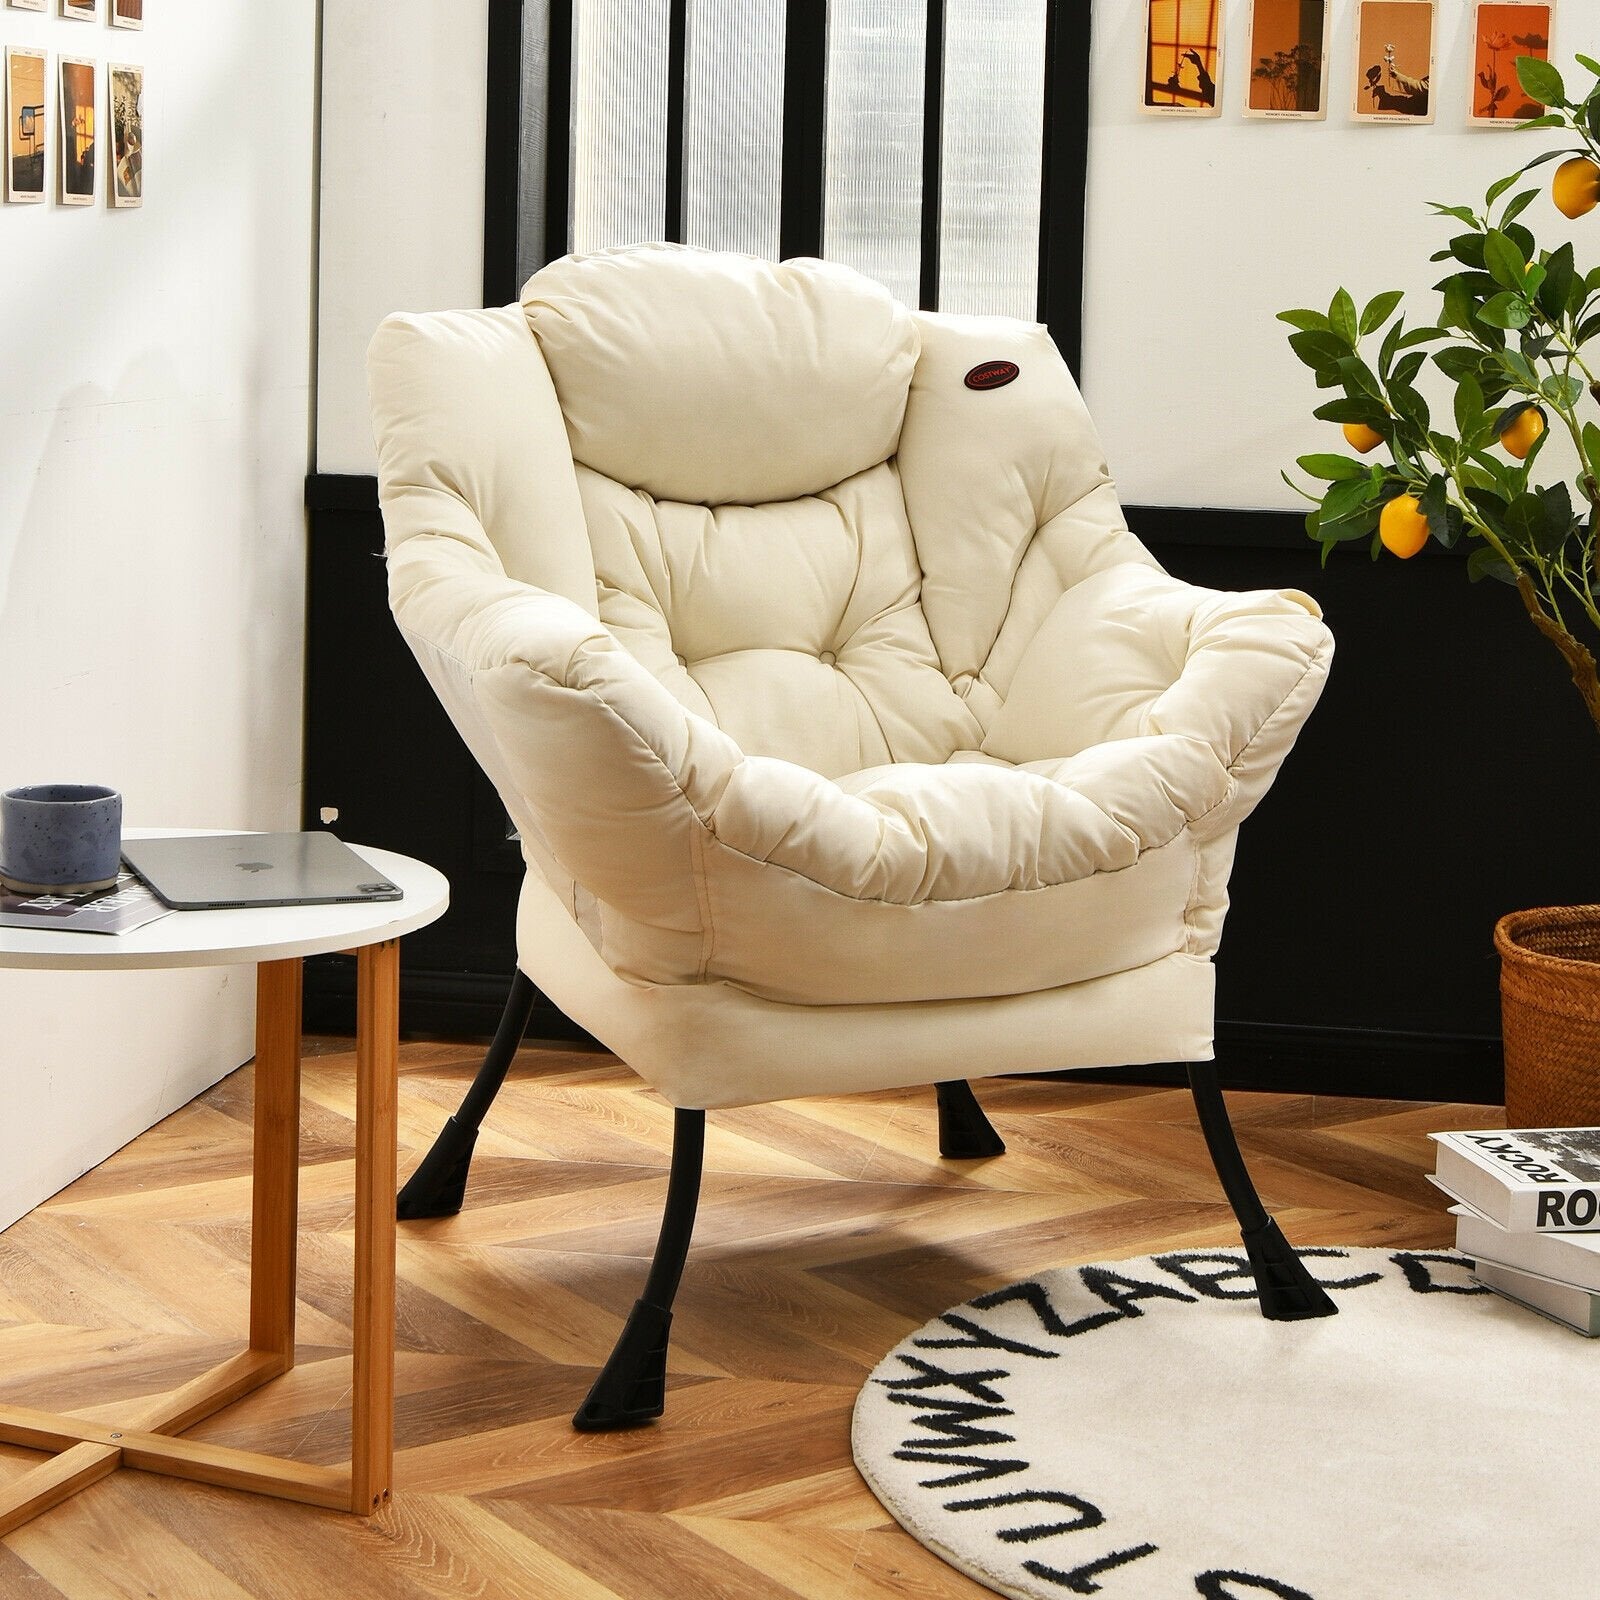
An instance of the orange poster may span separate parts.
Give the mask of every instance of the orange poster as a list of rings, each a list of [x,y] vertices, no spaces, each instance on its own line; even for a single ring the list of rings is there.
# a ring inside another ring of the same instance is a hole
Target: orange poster
[[[1430,123],[1435,119],[1432,88],[1435,12],[1434,0],[1357,0],[1355,91],[1351,116],[1360,122]]]
[[[1523,55],[1549,60],[1553,5],[1529,0],[1484,0],[1476,6],[1474,25],[1473,76],[1470,121],[1479,125],[1513,127],[1519,122],[1540,115],[1543,108],[1530,100],[1521,89],[1514,61]]]
[[[1143,108],[1150,112],[1206,117],[1219,115],[1222,0],[1146,0],[1146,39]]]
[[[1250,29],[1249,74],[1244,113],[1248,117],[1319,119],[1326,116],[1328,0],[1253,0]]]

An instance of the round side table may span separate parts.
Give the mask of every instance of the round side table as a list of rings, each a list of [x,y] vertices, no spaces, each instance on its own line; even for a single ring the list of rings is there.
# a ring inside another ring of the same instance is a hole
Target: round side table
[[[123,1466],[369,1515],[388,1499],[392,1486],[399,938],[441,917],[448,904],[448,883],[433,867],[392,852],[354,844],[355,851],[403,891],[399,901],[175,912],[123,935],[0,929],[0,967],[83,970],[257,964],[249,1338],[245,1350],[163,1397],[138,1407],[119,1425],[0,1404],[0,1441],[50,1453],[50,1459],[0,1490],[0,1536]],[[320,1466],[183,1439],[182,1431],[290,1369],[294,1360],[296,1232],[298,1202],[302,960],[329,951],[357,957],[355,1232],[351,1462],[345,1467]],[[129,830],[129,836],[189,832],[206,830]]]

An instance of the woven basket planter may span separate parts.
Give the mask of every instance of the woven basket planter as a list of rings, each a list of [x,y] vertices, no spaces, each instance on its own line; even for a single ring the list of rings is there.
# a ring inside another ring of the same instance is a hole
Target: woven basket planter
[[[1524,909],[1501,918],[1495,928],[1495,945],[1500,956],[1507,1123],[1509,1127],[1600,1126],[1600,905]]]

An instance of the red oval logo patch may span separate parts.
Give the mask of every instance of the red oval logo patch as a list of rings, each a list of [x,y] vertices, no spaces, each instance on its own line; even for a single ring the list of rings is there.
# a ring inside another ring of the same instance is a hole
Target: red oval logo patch
[[[1016,379],[1019,374],[1019,368],[1016,363],[1009,361],[990,361],[979,364],[967,372],[964,379],[965,386],[970,389],[984,391],[1003,387]]]

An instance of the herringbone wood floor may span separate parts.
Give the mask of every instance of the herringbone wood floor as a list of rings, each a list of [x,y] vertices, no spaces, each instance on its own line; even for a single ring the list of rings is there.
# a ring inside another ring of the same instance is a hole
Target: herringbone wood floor
[[[400,1229],[397,1499],[375,1523],[124,1470],[0,1542],[0,1597],[79,1600],[525,1600],[749,1600],[979,1597],[985,1594],[896,1528],[852,1470],[849,1411],[864,1374],[903,1334],[954,1302],[1049,1266],[1238,1240],[1184,1093],[1017,1080],[979,1086],[1010,1151],[991,1163],[940,1163],[931,1091],[894,1092],[711,1114],[701,1212],[675,1320],[667,1418],[638,1434],[576,1436],[567,1425],[639,1287],[660,1214],[671,1110],[609,1056],[527,1047],[485,1131],[463,1214]],[[0,1235],[0,1394],[18,1404],[84,1410],[168,1388],[234,1350],[246,1324],[251,1082],[244,1068]],[[1230,1098],[1242,1143],[1267,1203],[1297,1243],[1442,1245],[1453,1235],[1442,1201],[1421,1176],[1431,1165],[1426,1130],[1496,1123],[1483,1108],[1241,1094]],[[310,1044],[305,1072],[298,1368],[194,1433],[324,1463],[346,1455],[354,1062],[343,1040]],[[408,1172],[468,1082],[481,1052],[472,1046],[413,1043],[402,1048],[401,1171]],[[0,1446],[0,1478],[40,1458]]]

